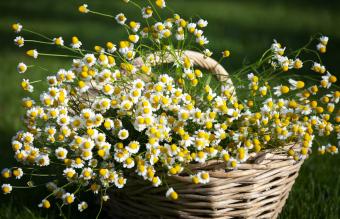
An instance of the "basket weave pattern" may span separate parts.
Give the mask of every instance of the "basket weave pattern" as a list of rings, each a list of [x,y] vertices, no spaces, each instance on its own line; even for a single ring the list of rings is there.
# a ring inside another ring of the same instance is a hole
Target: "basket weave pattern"
[[[155,188],[145,184],[139,180],[130,180],[123,190],[114,192],[113,196],[110,200],[109,214],[114,218],[186,218],[190,219],[207,218],[276,218],[281,211],[298,174],[303,161],[296,161],[279,152],[273,152],[271,153],[266,153],[249,163],[240,164],[236,170],[225,171],[225,163],[218,161],[211,161],[202,166],[194,165],[190,167],[193,171],[198,170],[204,170],[209,171],[210,177],[210,182],[205,185],[194,185],[189,176],[182,176],[168,177],[167,181],[169,187],[173,187],[180,195],[179,201],[170,201],[164,197],[165,187]]]

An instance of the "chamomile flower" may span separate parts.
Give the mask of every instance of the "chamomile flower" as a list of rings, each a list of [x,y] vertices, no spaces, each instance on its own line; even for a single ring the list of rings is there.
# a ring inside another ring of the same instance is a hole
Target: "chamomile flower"
[[[187,26],[187,28],[190,33],[194,33],[196,29],[196,23],[189,23]]]
[[[35,59],[37,59],[39,54],[37,50],[35,49],[33,50],[28,50],[26,53],[27,55],[34,58]]]
[[[43,199],[41,202],[41,203],[38,204],[38,207],[42,208],[49,209],[51,205],[50,203],[47,199]]]
[[[200,45],[203,46],[209,43],[209,41],[205,36],[201,36],[201,37],[196,38],[196,42]]]
[[[199,22],[198,20],[197,25],[201,28],[203,28],[207,26],[208,25],[208,21],[203,19],[199,19]]]
[[[63,174],[67,179],[71,179],[76,176],[76,171],[72,168],[67,168],[63,170]]]
[[[281,86],[274,87],[274,94],[279,97],[280,96],[284,94],[287,94],[289,91],[289,87],[283,85],[279,85]]]
[[[135,166],[135,162],[133,158],[129,157],[124,161],[123,165],[125,168],[130,169],[134,167]]]
[[[63,160],[65,159],[68,153],[68,152],[65,148],[59,147],[55,150],[55,154],[58,159]]]
[[[326,53],[326,46],[324,44],[320,43],[319,44],[318,43],[316,47],[317,49],[320,53]]]
[[[138,32],[139,29],[141,25],[139,22],[131,21],[130,21],[129,25],[131,29],[134,33]]]
[[[121,129],[118,133],[118,138],[122,140],[124,140],[128,138],[129,136],[129,131],[125,129]]]
[[[204,56],[207,57],[211,57],[213,53],[213,51],[212,53],[209,49],[205,49],[203,52]]]
[[[327,36],[321,36],[319,39],[321,44],[323,44],[325,47],[328,43],[329,39]]]
[[[94,55],[95,54],[85,54],[84,58],[83,59],[86,64],[91,67],[92,66],[96,63],[96,59]]]
[[[159,187],[160,186],[162,182],[160,178],[157,176],[155,177],[153,177],[151,181],[152,181],[152,185],[155,187]]]
[[[62,199],[64,204],[67,205],[69,205],[73,203],[75,199],[75,198],[74,194],[68,193],[64,193],[66,194],[62,195]]]
[[[88,208],[88,204],[84,201],[83,201],[79,203],[78,206],[78,211],[81,212],[82,212]]]
[[[12,189],[12,186],[9,184],[4,184],[1,186],[3,194],[6,194],[4,195],[11,193]]]
[[[116,15],[115,18],[117,22],[118,23],[122,25],[124,25],[127,19],[123,13],[120,13]]]
[[[138,153],[140,147],[140,143],[137,141],[133,141],[131,142],[130,142],[126,148],[131,154],[135,154]]]
[[[53,38],[53,40],[54,44],[60,46],[64,46],[64,41],[62,37],[56,37],[58,38]]]
[[[50,164],[50,160],[48,155],[43,154],[39,156],[38,156],[35,161],[38,166],[48,166]]]
[[[165,8],[166,6],[166,4],[165,0],[156,0],[155,3],[159,8]]]
[[[290,89],[293,90],[300,89],[304,88],[305,84],[303,81],[298,81],[291,79],[288,80],[288,81],[291,85]]]
[[[71,40],[72,43],[71,44],[72,48],[75,49],[79,49],[82,45],[82,43],[77,36],[73,36]]]
[[[16,24],[12,24],[12,28],[15,33],[17,33],[22,32],[20,31],[24,28],[23,27],[20,23],[14,23]]]
[[[115,183],[116,187],[120,189],[123,188],[126,183],[127,179],[123,177],[118,177],[115,181]]]
[[[142,8],[142,17],[147,19],[148,18],[152,17],[153,13],[153,11],[151,7],[149,6],[147,7]]]
[[[10,178],[12,174],[10,169],[6,168],[2,170],[1,173],[2,177],[5,178]]]
[[[210,179],[209,173],[205,171],[202,171],[197,174],[197,175],[199,182],[199,183],[204,184],[205,184],[209,183]]]
[[[24,38],[20,36],[19,36],[14,39],[14,43],[19,47],[23,47],[24,45]]]
[[[91,10],[88,9],[88,5],[86,4],[84,4],[78,7],[78,11],[81,13],[87,13]]]
[[[84,168],[81,173],[80,176],[82,178],[85,180],[90,180],[94,175],[93,170],[90,168]]]
[[[25,63],[21,62],[17,65],[17,71],[21,74],[25,73],[27,69],[27,65]]]
[[[21,168],[17,168],[12,171],[12,175],[17,179],[21,179],[23,175],[24,174],[22,169]]]
[[[168,189],[166,193],[166,197],[169,199],[173,200],[177,200],[178,199],[178,195],[177,192],[176,193],[172,187]]]
[[[321,65],[320,63],[314,62],[312,67],[311,69],[316,72],[322,74],[323,74],[327,71],[326,70],[325,66]]]

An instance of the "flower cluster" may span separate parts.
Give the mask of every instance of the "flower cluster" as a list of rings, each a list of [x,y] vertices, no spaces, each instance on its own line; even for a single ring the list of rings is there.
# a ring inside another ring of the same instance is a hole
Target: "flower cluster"
[[[58,183],[51,181],[46,184],[47,190],[51,192],[40,202],[39,207],[50,208],[49,198],[54,197],[65,205],[75,203],[79,191],[91,191],[95,194],[100,194],[103,201],[108,199],[107,190],[123,188],[131,176],[138,176],[155,187],[165,186],[167,177],[184,174],[190,175],[193,183],[209,184],[209,172],[202,171],[192,172],[186,167],[191,163],[204,163],[212,159],[219,159],[225,162],[226,168],[232,170],[258,152],[270,148],[277,148],[294,143],[287,151],[287,155],[292,157],[296,160],[305,159],[310,152],[316,135],[340,139],[340,112],[336,109],[340,96],[340,92],[336,90],[328,91],[332,87],[339,88],[336,84],[337,78],[326,70],[324,66],[315,62],[311,68],[323,75],[320,84],[307,85],[304,81],[290,79],[272,87],[267,79],[259,74],[249,73],[245,67],[248,79],[243,86],[249,94],[247,99],[238,99],[234,93],[234,86],[229,81],[213,84],[202,70],[195,68],[193,60],[184,54],[184,50],[199,47],[203,57],[211,56],[212,52],[205,46],[210,42],[203,34],[208,22],[202,19],[196,21],[183,19],[177,14],[163,20],[157,19],[158,13],[155,8],[166,8],[165,0],[157,0],[151,5],[142,7],[131,1],[124,1],[140,7],[145,23],[129,20],[123,13],[113,16],[93,11],[86,5],[81,5],[78,10],[82,13],[90,13],[109,17],[125,28],[129,34],[126,39],[117,43],[107,42],[104,47],[96,46],[94,52],[84,49],[81,41],[75,36],[68,42],[61,37],[50,38],[44,37],[49,43],[72,53],[72,55],[51,54],[41,53],[34,49],[27,51],[27,55],[36,58],[40,56],[65,56],[74,59],[69,69],[60,69],[44,81],[48,86],[37,101],[27,96],[22,102],[25,109],[24,122],[26,128],[15,135],[12,140],[12,146],[15,158],[22,167],[2,170],[2,177],[7,178],[13,177],[20,179],[24,174],[31,175],[31,169],[24,169],[28,166],[42,172],[50,167],[60,179]],[[261,66],[265,66],[272,74],[308,66],[308,62],[297,58],[303,49],[290,56],[284,56],[285,50],[276,40],[261,61]],[[319,153],[338,153],[338,148],[335,144],[319,145]],[[18,35],[13,42],[21,48],[25,43],[47,43],[43,41],[27,40]],[[33,92],[33,83],[24,78],[20,85],[25,91]],[[322,53],[326,51],[327,37],[321,36],[317,49]],[[173,188],[169,188],[165,195],[170,199],[175,200],[180,197]],[[32,67],[20,62],[17,68],[19,73],[24,73]],[[9,194],[13,190],[11,184],[2,184],[3,194]],[[164,71],[165,61],[170,56],[175,64]],[[27,31],[20,23],[12,26],[15,32]],[[78,204],[79,211],[85,210],[89,205],[81,200]],[[224,50],[221,58],[230,57],[230,51]],[[75,185],[79,186],[71,192]]]

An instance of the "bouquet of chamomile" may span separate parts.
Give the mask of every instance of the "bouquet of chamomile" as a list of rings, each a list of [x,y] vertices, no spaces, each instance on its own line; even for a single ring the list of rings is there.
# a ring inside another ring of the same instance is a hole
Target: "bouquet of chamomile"
[[[48,194],[40,199],[39,207],[48,208],[54,204],[59,206],[78,205],[79,212],[85,210],[89,204],[82,199],[82,193],[92,193],[104,202],[108,200],[110,191],[123,189],[130,179],[145,181],[154,187],[167,186],[166,197],[172,200],[180,199],[180,195],[166,183],[168,177],[184,174],[190,175],[194,184],[209,184],[209,171],[192,172],[188,164],[199,163],[203,164],[214,159],[224,161],[226,171],[231,171],[259,152],[270,150],[286,150],[286,154],[298,161],[307,158],[314,148],[321,154],[338,154],[340,134],[340,112],[338,105],[340,94],[336,76],[331,74],[322,63],[321,55],[326,52],[328,37],[321,35],[313,36],[307,44],[300,49],[289,52],[275,40],[258,61],[229,74],[230,80],[218,81],[211,73],[194,66],[194,61],[185,55],[187,50],[194,50],[204,59],[209,59],[213,52],[208,49],[209,40],[203,33],[209,22],[203,19],[185,19],[168,8],[164,0],[148,0],[146,5],[140,5],[133,1],[125,0],[126,6],[137,7],[143,18],[139,21],[127,17],[122,13],[115,15],[105,14],[94,10],[86,4],[79,6],[79,12],[103,16],[113,20],[127,31],[126,39],[119,42],[103,42],[103,46],[95,46],[94,50],[88,50],[77,36],[67,39],[59,36],[50,37],[27,28],[19,23],[13,24],[12,29],[19,35],[13,40],[17,46],[22,47],[27,43],[31,48],[25,53],[37,61],[40,56],[69,57],[69,67],[60,69],[40,81],[21,80],[21,88],[29,93],[34,92],[34,85],[44,82],[49,87],[36,98],[26,97],[21,100],[25,111],[23,118],[24,128],[16,133],[11,143],[18,166],[2,169],[2,192],[7,195],[14,189],[41,186],[46,187]],[[55,54],[45,53],[33,47],[41,44],[54,46],[62,52]],[[26,77],[35,66],[20,62],[17,67],[18,72]],[[15,186],[6,182],[10,177],[29,182],[27,186]],[[220,62],[229,57],[230,51],[220,51]],[[25,33],[36,36],[36,39],[25,39]],[[172,16],[163,18],[163,9]],[[46,181],[42,184],[34,185],[35,180]],[[286,148],[292,141],[295,147]],[[303,60],[305,53],[311,58]],[[172,63],[165,61],[171,57]]]

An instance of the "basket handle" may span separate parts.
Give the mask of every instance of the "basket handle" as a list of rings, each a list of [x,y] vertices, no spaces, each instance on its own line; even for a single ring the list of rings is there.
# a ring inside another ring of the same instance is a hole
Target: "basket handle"
[[[198,66],[207,70],[215,75],[219,81],[224,82],[228,85],[229,85],[230,89],[232,92],[234,97],[236,97],[235,93],[235,89],[232,81],[229,76],[228,72],[224,69],[222,65],[220,64],[215,60],[209,57],[206,57],[201,53],[195,51],[187,50],[181,52],[181,51],[176,50],[173,54],[168,52],[163,54],[158,53],[152,54],[154,59],[156,62],[156,64],[167,63],[171,63],[175,61],[177,57],[187,57],[192,61],[194,65]],[[144,63],[143,58],[139,57],[133,60],[133,64],[138,67],[141,67]]]

